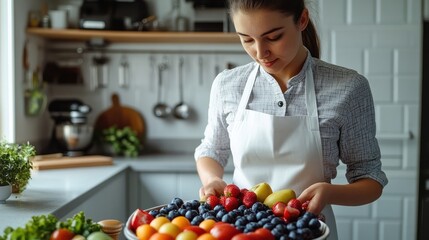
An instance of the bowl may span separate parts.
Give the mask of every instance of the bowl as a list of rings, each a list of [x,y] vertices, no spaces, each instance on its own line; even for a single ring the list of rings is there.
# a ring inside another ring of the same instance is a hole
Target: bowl
[[[125,235],[126,239],[131,240],[138,240],[138,239],[135,233],[131,229],[130,225],[134,212],[129,216],[129,217],[127,221],[123,230]],[[326,240],[330,233],[329,227],[322,221],[319,220],[320,224],[321,224],[320,229],[322,233],[322,235],[316,238],[312,239],[313,240]],[[159,209],[167,205],[161,205],[159,206],[154,207],[147,209],[144,210],[147,211],[149,211],[148,212],[153,209]]]
[[[92,126],[84,124],[60,124],[55,127],[55,136],[57,140],[63,148],[68,151],[81,151],[85,150],[91,146],[93,135],[94,130]]]

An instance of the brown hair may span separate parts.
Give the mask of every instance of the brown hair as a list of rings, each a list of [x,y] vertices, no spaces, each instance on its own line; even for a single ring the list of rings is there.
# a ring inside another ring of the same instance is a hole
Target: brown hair
[[[305,7],[304,0],[228,0],[230,13],[231,14],[240,10],[248,11],[249,10],[260,9],[264,9],[281,12],[288,16],[292,15],[294,19],[295,24],[297,24]],[[309,50],[312,56],[316,58],[320,58],[320,44],[318,35],[315,27],[313,23],[310,19],[308,24],[306,28],[302,33],[302,37],[304,46]]]

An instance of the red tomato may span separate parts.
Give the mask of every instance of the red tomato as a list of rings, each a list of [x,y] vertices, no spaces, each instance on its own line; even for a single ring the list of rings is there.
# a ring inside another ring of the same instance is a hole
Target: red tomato
[[[50,239],[51,240],[71,240],[74,236],[75,234],[71,231],[67,229],[57,229],[51,234]]]
[[[241,232],[231,224],[223,223],[225,224],[215,224],[215,226],[210,230],[210,234],[214,235],[213,236],[219,240],[229,240],[233,238],[233,237]]]
[[[184,228],[184,231],[191,231],[197,234],[197,236],[199,236],[207,232],[202,228],[198,226],[196,226],[190,225],[192,226],[188,226]]]
[[[275,240],[275,238],[273,234],[272,235],[271,231],[265,228],[260,228],[255,231],[254,230],[254,234],[261,236],[261,239],[268,240]]]
[[[139,209],[137,209],[133,214],[133,216],[130,223],[130,228],[135,232],[137,228],[141,225],[146,224],[148,224],[155,218],[147,212],[143,210]]]
[[[246,233],[240,233],[236,235],[230,240],[255,240],[251,237],[252,236]]]

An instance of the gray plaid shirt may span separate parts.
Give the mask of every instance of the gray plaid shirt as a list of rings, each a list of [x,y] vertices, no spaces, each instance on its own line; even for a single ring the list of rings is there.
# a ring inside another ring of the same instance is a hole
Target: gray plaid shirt
[[[287,116],[306,115],[305,94],[305,69],[310,65],[313,71],[317,101],[323,156],[325,182],[329,182],[338,175],[336,170],[340,159],[347,167],[346,177],[350,183],[362,178],[371,178],[377,181],[384,187],[388,182],[385,174],[381,169],[380,152],[377,140],[375,136],[376,130],[373,97],[367,79],[355,71],[327,63],[321,60],[313,58],[309,54],[301,71],[287,82],[287,91],[283,94],[275,79],[261,67],[255,83],[247,108],[276,116]],[[221,72],[214,80],[211,91],[208,113],[208,123],[201,144],[195,149],[195,159],[204,156],[213,158],[223,166],[225,166],[231,153],[229,136],[233,124],[236,111],[249,75],[256,63],[250,63],[239,67]]]

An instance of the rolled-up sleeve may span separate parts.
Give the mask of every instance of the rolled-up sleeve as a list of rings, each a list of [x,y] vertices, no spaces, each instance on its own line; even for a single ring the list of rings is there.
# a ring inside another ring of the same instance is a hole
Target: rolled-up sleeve
[[[203,138],[200,145],[195,149],[194,157],[197,162],[200,157],[209,157],[219,162],[221,166],[225,167],[228,161],[228,159],[231,153],[230,148],[230,142],[228,133],[227,128],[226,118],[224,113],[221,92],[222,85],[223,73],[220,73],[214,80],[212,86],[210,96],[209,106],[208,111],[208,123],[205,129]]]
[[[357,73],[352,86],[350,97],[348,101],[349,109],[345,118],[344,124],[341,129],[341,133],[339,145],[340,149],[340,160],[347,165],[346,179],[351,182],[364,178],[370,178],[375,180],[380,183],[383,187],[388,183],[387,177],[381,168],[381,156],[379,146],[375,136],[376,132],[375,113],[373,100],[369,84],[366,78]]]

